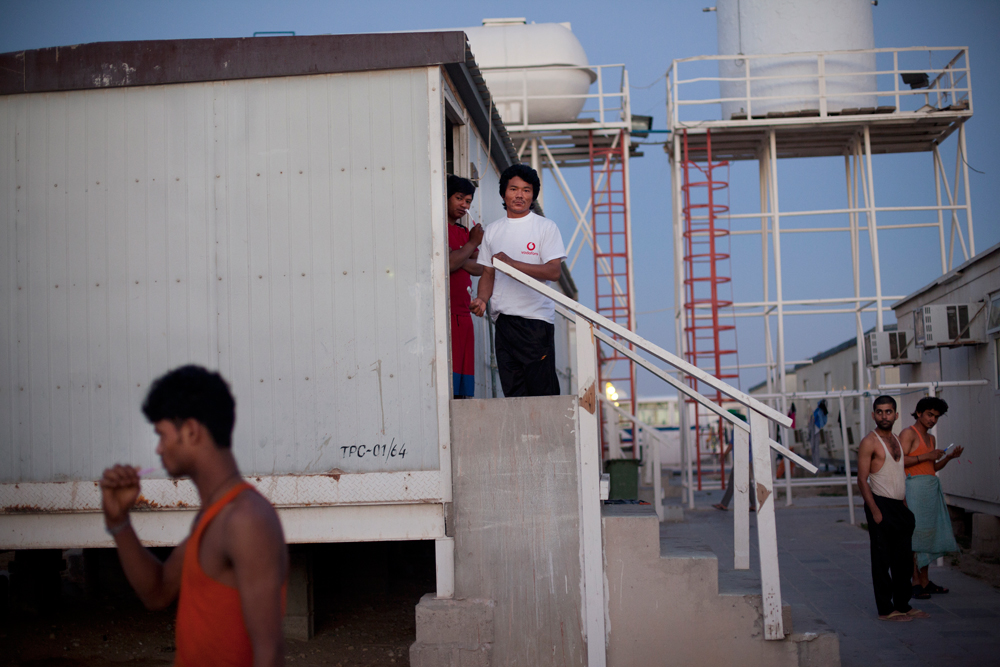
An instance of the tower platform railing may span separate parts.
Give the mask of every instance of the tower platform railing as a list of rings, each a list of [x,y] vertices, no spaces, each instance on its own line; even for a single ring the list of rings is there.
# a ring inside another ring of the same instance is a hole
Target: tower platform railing
[[[505,117],[504,122],[508,132],[514,134],[520,132],[559,131],[587,129],[612,130],[631,129],[630,103],[628,73],[623,64],[584,66],[569,65],[534,67],[505,67],[481,68],[485,75],[502,74],[508,78],[508,86],[520,88],[516,94],[494,96],[493,101],[499,109],[516,103],[518,112],[514,118]],[[591,88],[585,93],[548,92],[541,94],[530,91],[530,78],[541,73],[556,73],[561,72],[586,72],[591,80]],[[538,122],[538,106],[548,104],[554,101],[571,102],[582,101],[583,107],[578,116],[571,122]]]
[[[667,72],[668,100],[668,127],[672,130],[687,128],[744,127],[801,123],[804,118],[813,122],[840,123],[867,116],[869,120],[899,119],[905,117],[925,118],[939,114],[972,116],[973,107],[968,47],[908,47],[863,50],[806,52],[789,54],[707,55],[674,60]],[[730,110],[728,119],[722,112],[727,106]],[[787,106],[796,108],[775,110]]]

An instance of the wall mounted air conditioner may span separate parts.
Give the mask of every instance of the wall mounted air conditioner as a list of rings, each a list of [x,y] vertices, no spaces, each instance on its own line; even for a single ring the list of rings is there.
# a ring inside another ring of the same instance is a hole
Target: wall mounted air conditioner
[[[897,365],[909,363],[920,363],[922,355],[915,345],[912,331],[898,330],[897,331],[871,332],[865,335],[865,346],[866,364],[870,367]]]
[[[914,311],[914,324],[916,343],[926,348],[937,347],[952,347],[985,343],[985,309],[981,304],[973,303],[971,304],[933,304]]]

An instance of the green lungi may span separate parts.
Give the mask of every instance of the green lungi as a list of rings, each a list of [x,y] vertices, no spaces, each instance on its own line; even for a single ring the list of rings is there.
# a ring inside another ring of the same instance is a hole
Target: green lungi
[[[918,568],[923,568],[939,557],[959,550],[955,540],[949,513],[939,479],[934,475],[907,476],[906,483],[906,498],[908,507],[914,514],[916,523],[912,538],[912,549],[916,556]]]

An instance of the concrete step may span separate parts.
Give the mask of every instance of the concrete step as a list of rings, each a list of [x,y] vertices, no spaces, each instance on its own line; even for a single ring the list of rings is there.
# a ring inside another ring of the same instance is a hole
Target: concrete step
[[[805,618],[793,632],[792,607],[783,606],[785,641],[767,641],[763,637],[763,612],[759,576],[749,571],[719,573],[717,557],[708,546],[688,537],[660,542],[658,518],[650,506],[605,506],[603,514],[609,613],[609,666],[661,664],[665,655],[677,664],[730,664],[737,655],[741,666],[831,667],[839,664],[839,643],[836,634]]]

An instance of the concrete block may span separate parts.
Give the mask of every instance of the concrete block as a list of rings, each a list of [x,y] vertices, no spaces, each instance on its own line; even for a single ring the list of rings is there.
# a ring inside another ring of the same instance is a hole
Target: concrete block
[[[973,517],[971,549],[980,555],[991,556],[1000,556],[1000,518],[989,514],[975,513]]]
[[[671,522],[676,523],[684,521],[684,509],[682,505],[664,505],[663,511],[665,523]]]
[[[806,632],[789,635],[788,640],[796,644],[798,660],[798,667],[840,667],[841,663],[839,648],[839,638],[836,632],[824,632],[820,633]]]
[[[308,545],[292,545],[290,550],[289,577],[286,593],[286,613],[283,623],[283,630],[286,637],[294,639],[307,640],[312,638],[314,634],[313,571],[312,552]]]
[[[411,667],[492,667],[492,644],[487,644],[474,648],[464,648],[449,644],[424,644],[418,641],[411,645],[409,655]]]
[[[430,646],[443,645],[472,649],[476,649],[485,644],[492,643],[494,639],[493,622],[494,604],[493,600],[473,599],[437,599],[432,593],[422,597],[416,608],[416,643]]]

